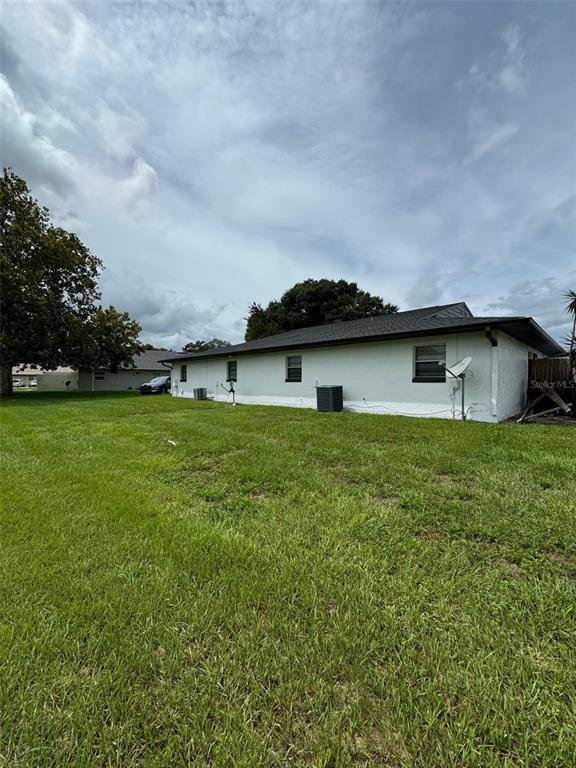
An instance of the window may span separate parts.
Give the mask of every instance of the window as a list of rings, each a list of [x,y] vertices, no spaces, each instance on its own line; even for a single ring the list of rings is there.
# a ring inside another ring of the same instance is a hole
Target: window
[[[227,381],[230,382],[232,381],[237,382],[237,361],[228,360],[227,363]]]
[[[427,345],[425,346],[416,346],[414,354],[414,382],[445,382],[446,378],[444,367],[446,360],[446,345]]]
[[[186,382],[187,380],[187,365],[183,363],[180,367],[180,382]]]
[[[96,370],[94,376],[95,381],[103,381],[105,378],[105,371],[103,370]]]
[[[302,382],[302,357],[298,355],[296,356],[286,356],[286,382]]]

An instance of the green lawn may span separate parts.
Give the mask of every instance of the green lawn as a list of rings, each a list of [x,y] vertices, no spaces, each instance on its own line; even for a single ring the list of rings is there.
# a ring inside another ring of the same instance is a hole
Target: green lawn
[[[161,397],[68,395],[59,397],[25,392],[2,404],[0,551],[0,766],[144,767],[423,766],[575,766],[576,758],[576,428],[492,425],[217,404]]]

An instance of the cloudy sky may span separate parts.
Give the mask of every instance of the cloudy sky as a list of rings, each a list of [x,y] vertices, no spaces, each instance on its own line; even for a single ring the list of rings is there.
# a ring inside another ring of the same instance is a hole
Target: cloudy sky
[[[189,339],[214,336],[241,341],[248,305],[276,298],[295,282],[310,277],[346,278],[404,308],[466,299],[474,314],[531,314],[558,338],[567,332],[561,290],[576,286],[576,4],[568,2],[451,2],[389,3],[334,0],[317,2],[219,0],[188,2],[3,2],[0,24],[1,65],[0,88],[2,162],[21,174],[60,224],[77,232],[107,266],[102,278],[104,301],[127,310],[142,323],[145,341],[176,349]]]

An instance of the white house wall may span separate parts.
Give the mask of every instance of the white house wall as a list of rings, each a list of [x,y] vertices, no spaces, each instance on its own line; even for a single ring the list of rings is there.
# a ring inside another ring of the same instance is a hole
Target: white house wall
[[[498,419],[502,420],[520,413],[524,410],[527,398],[529,354],[538,354],[529,347],[503,332],[499,331],[495,334],[498,341],[497,353],[498,363],[497,404]]]
[[[103,379],[93,379],[93,372],[89,369],[80,369],[79,387],[81,391],[92,391],[96,392],[111,391],[123,391],[136,389],[142,384],[148,382],[153,378],[157,376],[168,376],[172,372],[167,368],[155,370],[119,370],[116,374],[106,370]]]
[[[43,372],[36,377],[38,391],[74,391],[78,390],[78,386],[79,378],[78,373],[74,372],[69,373],[51,372]],[[65,385],[69,382],[68,386]]]
[[[330,384],[343,385],[345,410],[370,413],[387,413],[446,418],[461,417],[459,383],[448,377],[445,383],[413,382],[414,346],[429,344],[445,344],[448,366],[467,356],[472,356],[472,363],[467,373],[465,410],[469,418],[481,421],[495,421],[511,415],[510,409],[518,402],[520,390],[526,386],[526,374],[523,366],[516,370],[514,362],[506,363],[505,375],[513,382],[502,386],[502,392],[493,389],[493,382],[502,381],[503,375],[492,377],[492,366],[503,366],[508,347],[507,342],[500,355],[493,356],[491,346],[483,332],[469,333],[318,348],[231,356],[237,363],[236,402],[241,403],[316,408],[316,385]],[[174,363],[172,379],[174,396],[192,397],[194,388],[204,387],[213,399],[226,401],[232,398],[221,387],[226,384],[226,357],[187,362],[187,381],[181,382],[180,363]],[[302,382],[285,382],[285,362],[287,354],[302,355]],[[519,350],[513,349],[514,358],[520,360]],[[527,359],[527,346],[520,344]],[[497,404],[498,396],[503,398],[501,406]]]

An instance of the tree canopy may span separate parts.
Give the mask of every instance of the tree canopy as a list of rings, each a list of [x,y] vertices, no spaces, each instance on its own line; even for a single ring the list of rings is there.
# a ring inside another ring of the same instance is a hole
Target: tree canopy
[[[12,390],[11,370],[14,365],[28,363],[51,369],[61,365],[117,368],[121,365],[131,365],[133,356],[142,350],[138,338],[141,328],[127,313],[101,306],[98,279],[103,266],[101,261],[84,245],[76,235],[50,223],[49,211],[33,198],[25,182],[9,169],[4,169],[0,182],[0,369],[0,394],[10,394]]]
[[[185,344],[182,348],[182,352],[198,353],[220,348],[225,348],[231,346],[231,342],[215,338],[208,340],[198,340]]]
[[[295,329],[394,313],[398,311],[398,306],[388,303],[384,303],[383,299],[360,289],[356,283],[343,280],[309,279],[295,285],[284,293],[279,300],[270,302],[264,309],[260,304],[254,303],[250,306],[245,337],[247,341]]]
[[[158,347],[152,344],[148,343],[145,343],[141,345],[142,352],[143,351],[173,351],[163,347]]]

